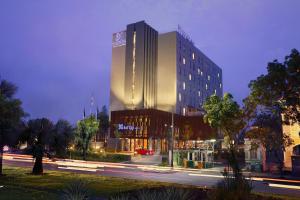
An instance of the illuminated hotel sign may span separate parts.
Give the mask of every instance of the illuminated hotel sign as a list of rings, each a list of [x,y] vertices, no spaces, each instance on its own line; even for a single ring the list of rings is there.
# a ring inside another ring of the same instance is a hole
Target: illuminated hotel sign
[[[127,130],[134,131],[132,130],[137,130],[140,128],[130,125],[118,124],[118,130]]]
[[[122,31],[120,32],[114,33],[113,35],[113,39],[112,44],[113,48],[116,47],[117,47],[121,46],[126,45],[126,31]]]

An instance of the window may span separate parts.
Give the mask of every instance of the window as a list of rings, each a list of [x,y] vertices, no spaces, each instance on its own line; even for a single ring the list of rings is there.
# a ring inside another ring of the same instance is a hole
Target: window
[[[197,72],[198,70],[198,75],[200,75],[200,71],[201,72],[199,68],[198,68]]]
[[[183,115],[186,115],[186,108],[183,108]]]
[[[185,82],[183,82],[183,89],[184,91],[186,87],[185,86]]]
[[[203,72],[201,70],[201,76],[203,76]]]
[[[207,78],[208,78],[209,81],[210,79],[210,75],[209,74]]]
[[[206,85],[206,90],[208,90],[208,85],[206,83],[205,87]]]
[[[194,61],[195,57],[195,54],[193,52],[192,54],[192,58]]]
[[[186,61],[184,57],[183,58],[183,62],[182,60],[183,64],[186,64]]]
[[[222,84],[220,82],[220,88],[222,88]]]
[[[216,88],[214,91],[214,94],[217,94]]]
[[[220,74],[218,73],[217,75],[219,79],[220,75]]]
[[[189,74],[189,80],[192,80],[192,76],[193,75]]]
[[[257,153],[256,149],[251,149],[250,152],[250,159],[253,160],[253,159],[257,159]]]
[[[181,93],[180,92],[178,96],[180,103],[181,101]]]
[[[198,92],[198,96],[200,97],[201,96],[201,92],[199,90]]]

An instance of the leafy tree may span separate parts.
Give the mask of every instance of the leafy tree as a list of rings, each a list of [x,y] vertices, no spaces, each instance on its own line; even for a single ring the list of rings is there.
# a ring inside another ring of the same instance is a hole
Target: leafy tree
[[[53,132],[53,133],[50,138],[49,145],[51,149],[55,151],[55,154],[61,156],[65,156],[68,148],[72,142],[74,138],[74,129],[70,123],[68,121],[64,120],[58,120],[54,127]]]
[[[229,146],[230,154],[228,158],[228,162],[231,167],[232,168],[236,178],[240,178],[240,169],[237,160],[236,150],[238,142],[238,136],[240,132],[245,126],[246,124],[243,118],[243,113],[238,104],[238,103],[233,100],[233,96],[229,93],[225,93],[222,99],[216,95],[213,95],[208,98],[203,107],[206,113],[204,116],[204,121],[210,124],[213,128],[217,128],[221,130],[224,134],[224,138],[227,138],[229,142]]]
[[[287,146],[291,144],[291,139],[283,132],[282,125],[284,123],[291,124],[296,123],[300,123],[300,53],[294,48],[289,55],[285,57],[285,61],[281,63],[276,60],[267,64],[267,74],[259,76],[256,80],[251,80],[249,86],[250,90],[250,94],[244,101],[245,108],[244,109],[246,115],[249,121],[254,121],[254,125],[248,135],[250,137],[258,139],[268,152],[273,152],[279,163],[279,168],[282,173],[283,159],[281,155]],[[268,113],[260,113],[259,110],[267,110],[271,111]]]
[[[282,176],[284,163],[283,165],[283,154],[282,154],[285,150],[285,148],[293,144],[293,140],[289,136],[282,132],[281,116],[275,115],[271,112],[260,112],[255,118],[253,122],[252,128],[247,132],[247,136],[253,140],[252,145],[257,146],[260,144],[265,148],[269,155],[274,154],[276,161],[279,165],[279,169]]]
[[[122,132],[120,131],[119,130],[117,123],[115,126],[114,124],[114,129],[115,143],[115,152],[117,152],[117,148],[119,139],[121,136]]]
[[[91,139],[94,137],[97,132],[99,128],[99,123],[95,116],[92,115],[84,119],[79,121],[78,120],[76,133],[75,137],[77,148],[78,148],[82,151],[83,159],[86,160],[87,151],[88,151],[90,144]]]
[[[35,162],[33,168],[32,173],[38,175],[43,174],[43,164],[42,159],[45,152],[45,147],[48,143],[50,137],[53,132],[53,124],[49,119],[45,118],[42,118],[38,119],[28,120],[27,126],[23,133],[21,137],[21,141],[27,141],[27,143],[35,160]]]
[[[101,110],[101,112],[97,112],[97,118],[99,121],[99,132],[105,139],[106,137],[108,132],[109,126],[109,119],[108,112],[106,106],[103,106]]]
[[[281,63],[276,60],[272,62],[268,63],[267,70],[267,74],[259,76],[256,80],[252,80],[249,85],[251,91],[250,95],[247,100],[249,104],[249,102],[255,105],[262,105],[268,107],[276,108],[284,117],[284,121],[287,123],[300,123],[300,56],[299,52],[294,48],[289,55],[285,57],[285,61]]]
[[[243,175],[240,168],[237,156],[237,148],[238,144],[239,136],[242,131],[247,125],[244,119],[244,115],[243,111],[237,103],[233,100],[233,96],[231,94],[225,93],[222,99],[215,95],[209,97],[204,105],[204,109],[206,113],[204,117],[205,122],[208,122],[212,127],[220,130],[228,140],[229,146],[228,163],[232,170],[234,175],[230,175],[227,170],[224,170],[224,179],[219,182],[215,194],[216,199],[222,198],[223,199],[243,199],[247,199],[249,196],[252,188],[251,184]]]
[[[2,175],[2,167],[3,153],[3,149],[5,145],[11,146],[16,144],[18,136],[20,132],[20,126],[22,123],[22,119],[25,115],[25,114],[21,106],[22,102],[18,99],[14,98],[14,96],[17,90],[17,87],[11,83],[5,80],[1,80],[0,85],[0,175]]]

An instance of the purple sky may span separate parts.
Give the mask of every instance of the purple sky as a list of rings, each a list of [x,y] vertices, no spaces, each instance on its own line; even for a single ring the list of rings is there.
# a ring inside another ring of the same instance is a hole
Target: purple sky
[[[144,20],[159,32],[165,32],[175,30],[178,24],[188,33],[196,45],[217,64],[223,69],[223,78],[224,91],[231,92],[239,102],[247,95],[249,91],[247,86],[250,80],[255,78],[266,71],[267,62],[277,58],[281,60],[294,48],[300,49],[300,31],[299,20],[300,0],[194,0],[165,0],[155,1],[123,0],[117,1],[91,0],[87,1],[79,0],[0,0],[0,77],[13,82],[19,87],[18,97],[22,99],[24,108],[32,118],[45,116],[54,120],[65,118],[74,122],[82,116],[83,107],[87,106],[87,113],[91,94],[94,93],[96,104],[100,106],[109,102],[109,87],[111,56],[111,43],[112,33],[125,29],[126,25],[140,20]]]

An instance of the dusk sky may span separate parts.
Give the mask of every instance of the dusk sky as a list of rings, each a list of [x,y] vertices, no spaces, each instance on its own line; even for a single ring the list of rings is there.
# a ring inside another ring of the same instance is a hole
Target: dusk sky
[[[6,79],[16,84],[19,89],[17,95],[23,102],[23,106],[26,112],[30,114],[30,118],[45,117],[55,120],[62,118],[75,122],[82,117],[83,107],[89,112],[90,95],[94,95],[96,104],[100,107],[109,103],[109,98],[112,33],[126,29],[126,24],[144,20],[160,33],[176,30],[178,23],[192,39],[196,46],[222,68],[224,92],[231,92],[239,103],[248,95],[248,82],[266,71],[267,62],[277,59],[282,61],[284,56],[288,54],[292,48],[300,49],[300,23],[299,18],[300,0],[174,0],[146,1],[130,0],[87,0],[0,0],[0,73],[1,79]]]

